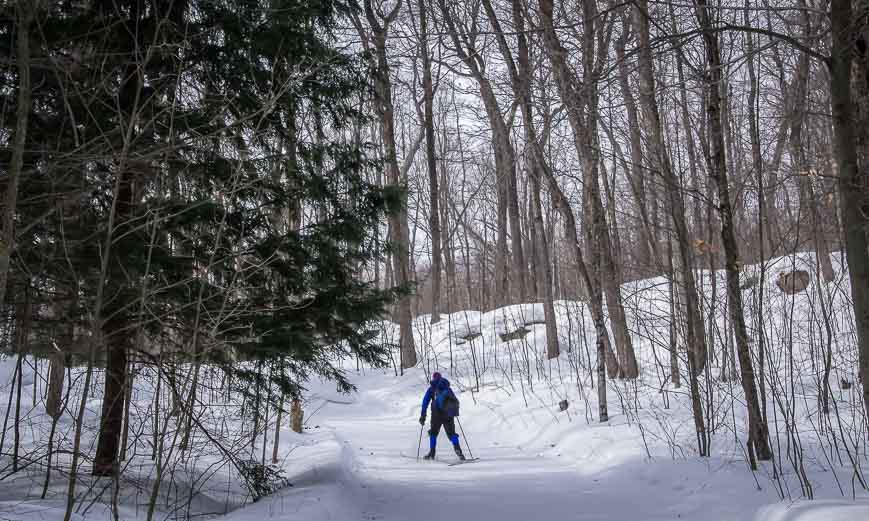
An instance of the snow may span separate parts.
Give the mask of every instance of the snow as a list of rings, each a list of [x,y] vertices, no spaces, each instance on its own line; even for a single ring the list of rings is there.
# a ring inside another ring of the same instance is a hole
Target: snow
[[[295,486],[260,504],[229,514],[232,521],[262,518],[322,521],[333,519],[408,520],[432,521],[447,518],[489,520],[565,519],[636,519],[639,512],[647,519],[743,519],[747,507],[757,507],[776,499],[774,492],[758,493],[740,461],[675,461],[668,458],[649,460],[634,450],[635,439],[622,444],[620,435],[627,425],[576,424],[564,419],[541,430],[520,414],[510,417],[489,408],[482,392],[475,406],[463,395],[462,425],[474,456],[481,458],[472,465],[453,466],[415,460],[420,433],[418,424],[420,385],[418,374],[397,378],[388,373],[372,372],[356,377],[361,389],[357,405],[328,404],[317,416],[321,428],[312,434],[326,449],[319,455],[321,472],[313,481],[310,470],[301,472],[302,479],[291,479]],[[440,438],[438,459],[445,462],[456,460],[444,435]],[[716,516],[706,517],[713,505]],[[574,459],[571,454],[583,454],[583,459]],[[310,462],[310,454],[299,460]]]
[[[590,314],[583,304],[566,300],[555,303],[562,356],[546,361],[542,304],[523,304],[483,313],[469,310],[446,315],[434,326],[426,315],[413,322],[421,363],[399,376],[391,369],[358,368],[347,360],[347,372],[359,392],[344,396],[329,382],[310,381],[305,396],[305,432],[281,431],[280,465],[291,485],[253,503],[231,467],[201,438],[193,440],[200,450],[194,458],[173,457],[173,483],[162,490],[158,519],[223,516],[229,521],[421,520],[472,519],[481,521],[544,520],[677,520],[833,521],[869,519],[869,497],[854,475],[869,463],[865,441],[867,432],[856,381],[856,353],[847,282],[837,261],[838,280],[823,285],[813,279],[807,292],[787,297],[774,286],[779,273],[799,268],[815,273],[813,256],[800,254],[769,262],[763,287],[766,312],[766,384],[771,435],[777,464],[762,462],[757,472],[749,469],[744,452],[746,419],[738,381],[720,379],[729,372],[718,356],[701,381],[708,423],[713,428],[711,457],[698,457],[687,384],[676,388],[660,366],[669,367],[669,293],[663,277],[625,284],[625,304],[642,374],[636,382],[608,381],[610,422],[597,423],[594,335]],[[428,375],[436,369],[450,379],[463,405],[459,431],[466,454],[481,458],[472,464],[447,466],[456,459],[444,434],[439,438],[438,462],[417,461],[418,447],[428,442],[417,421]],[[65,504],[66,475],[53,480],[46,500],[40,499],[44,465],[8,477],[8,442],[0,461],[0,520],[62,520]],[[120,519],[145,520],[148,488],[155,472],[146,435],[133,448],[118,503]],[[699,272],[707,307],[715,305],[713,334],[718,350],[727,333],[723,273]],[[234,440],[243,440],[248,418],[231,403],[207,410],[202,422],[221,428]],[[75,519],[111,519],[108,500],[96,501],[92,491],[107,484],[84,475],[78,489],[84,496]],[[37,452],[49,424],[39,403],[25,408],[24,448]],[[819,349],[832,348],[832,412],[828,417],[817,409],[820,384]],[[144,374],[135,381],[134,404],[144,433],[153,427],[148,412],[154,395],[153,381]],[[100,401],[94,397],[86,414],[85,452],[92,452]],[[0,400],[6,404],[15,359],[0,360]],[[24,396],[45,385],[29,365],[25,365]],[[758,285],[743,292],[749,317],[760,302]],[[68,439],[74,423],[67,413],[57,429]],[[184,511],[174,511],[169,498],[189,495]],[[384,322],[383,341],[396,341],[397,327]],[[750,319],[749,332],[756,350],[760,324]],[[746,276],[759,274],[758,266],[745,266]],[[800,483],[801,465],[811,489]],[[254,458],[263,446],[246,447]],[[569,409],[560,412],[558,402],[567,399]],[[825,308],[830,321],[829,331],[822,322]],[[102,389],[99,372],[92,390]],[[847,390],[841,380],[856,383]]]
[[[755,521],[864,521],[869,518],[869,501],[861,501],[853,502],[830,500],[818,500],[814,501],[798,501],[791,504],[780,504],[770,505],[761,509]]]

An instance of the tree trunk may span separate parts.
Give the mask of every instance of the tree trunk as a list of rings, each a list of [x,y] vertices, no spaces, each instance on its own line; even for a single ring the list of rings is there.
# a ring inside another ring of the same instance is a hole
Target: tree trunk
[[[713,32],[706,0],[697,0],[699,22],[702,29],[707,61],[706,86],[708,90],[706,111],[710,135],[709,155],[707,161],[710,174],[717,187],[722,243],[724,249],[729,313],[734,330],[741,373],[741,381],[748,411],[749,428],[748,441],[750,457],[752,449],[759,460],[768,460],[773,456],[768,442],[768,431],[761,414],[757,393],[745,321],[739,275],[741,264],[735,236],[724,145],[720,87],[722,83],[721,63],[717,32]]]
[[[477,84],[487,116],[492,136],[496,173],[499,189],[499,209],[498,252],[506,252],[506,230],[502,225],[509,215],[510,245],[512,249],[512,273],[516,286],[512,292],[514,299],[508,302],[520,302],[527,297],[526,266],[522,242],[514,150],[510,138],[510,130],[504,120],[498,100],[490,81],[485,75],[478,62],[479,57],[473,47],[467,43],[469,38],[455,22],[453,15],[444,0],[438,0],[438,4],[453,44],[453,48],[470,72]],[[500,287],[502,291],[506,291],[506,278]],[[509,294],[505,293],[501,296],[509,298]],[[502,276],[506,277],[506,267]]]
[[[18,187],[22,172],[27,136],[29,117],[31,110],[31,100],[32,92],[30,70],[31,65],[30,36],[30,26],[34,16],[32,3],[27,0],[18,0],[15,7],[16,23],[16,63],[18,74],[18,85],[16,103],[16,128],[13,143],[12,155],[8,173],[2,218],[2,235],[0,235],[0,308],[5,307],[5,296],[11,255],[15,245],[15,217],[17,206]]]
[[[62,353],[53,353],[49,358],[49,369],[48,388],[46,402],[46,413],[54,419],[60,418],[63,408],[63,391],[66,355]]]
[[[835,279],[828,245],[821,227],[820,214],[810,171],[811,167],[806,157],[803,135],[803,128],[806,118],[806,107],[808,103],[808,86],[810,67],[810,57],[802,51],[799,57],[794,77],[794,83],[790,89],[790,109],[789,120],[790,132],[789,143],[793,175],[798,181],[800,192],[801,221],[806,224],[805,229],[812,242],[816,255],[819,270],[825,281],[829,282]],[[803,10],[801,14],[804,35],[810,36],[812,31],[808,14]],[[806,9],[805,2],[800,1],[801,8]]]
[[[765,174],[764,162],[761,151],[757,103],[759,84],[755,68],[754,42],[752,33],[747,33],[746,37],[747,41],[747,62],[750,86],[749,90],[748,105],[749,131],[751,135],[752,162],[757,181],[758,215],[758,246],[760,253],[760,262],[765,263],[767,255],[765,248],[768,240],[764,232],[764,228],[773,229],[766,226],[767,208],[766,187],[764,186]],[[767,420],[767,406],[764,368],[765,358],[765,343],[766,337],[764,311],[765,307],[764,294],[766,267],[763,263],[758,287],[757,312],[758,364],[761,417],[766,424]],[[749,20],[750,0],[746,0],[744,16],[747,24]],[[772,254],[772,249],[767,253]]]
[[[390,71],[386,53],[386,42],[390,25],[398,13],[402,3],[397,3],[394,9],[384,17],[382,25],[369,0],[365,0],[364,5],[366,18],[372,32],[371,37],[374,44],[376,73],[375,79],[375,104],[379,118],[384,149],[388,183],[396,187],[405,187],[398,165],[395,134],[394,107],[392,97]],[[389,224],[392,240],[395,246],[392,258],[394,275],[398,286],[407,289],[411,281],[409,270],[409,235],[406,206],[407,198],[405,193],[402,197],[401,210],[390,215]],[[418,363],[412,328],[411,297],[403,296],[398,300],[397,315],[400,333],[401,370],[413,367]]]
[[[104,391],[100,424],[99,440],[93,466],[93,476],[113,476],[116,472],[123,428],[123,420],[124,400],[126,387],[129,339],[128,333],[119,330],[127,324],[125,320],[110,319],[106,321],[105,334],[107,349],[107,356]]]
[[[668,255],[670,278],[668,286],[669,294],[670,321],[669,326],[669,342],[670,380],[675,388],[681,388],[681,376],[679,367],[678,346],[678,331],[677,320],[682,314],[678,312],[680,308],[677,300],[679,293],[676,282],[677,274],[674,264],[673,239],[671,234],[668,234]]]
[[[127,456],[126,453],[128,442],[130,426],[130,409],[132,398],[132,393],[135,375],[133,371],[133,363],[130,363],[127,370],[127,380],[125,384],[123,411],[123,427],[120,448],[120,453],[119,457],[120,461],[125,461]],[[135,448],[134,453],[135,456]]]
[[[76,295],[69,289],[63,292],[68,300],[60,299],[54,303],[54,309],[57,317],[66,317],[65,323],[60,326],[60,331],[55,340],[55,346],[56,350],[49,355],[49,365],[48,386],[45,409],[47,414],[55,420],[59,419],[64,408],[63,397],[64,378],[67,364],[67,353],[71,348],[74,338],[75,321],[71,315],[71,311],[74,307]]]
[[[638,36],[639,96],[643,113],[644,127],[650,131],[650,154],[653,174],[662,176],[667,191],[671,216],[674,225],[675,237],[679,258],[677,265],[679,269],[678,279],[683,287],[679,294],[684,298],[686,325],[686,342],[689,353],[693,358],[693,370],[697,375],[702,372],[706,364],[707,348],[705,340],[703,321],[700,311],[699,302],[693,267],[693,257],[690,250],[690,239],[687,224],[685,219],[686,211],[679,178],[674,171],[664,138],[663,128],[655,92],[654,68],[650,40],[648,5],[647,0],[638,0],[632,11],[632,21]]]
[[[620,283],[613,256],[611,239],[602,202],[598,177],[598,164],[599,148],[597,140],[598,98],[595,59],[596,34],[595,27],[598,17],[596,3],[592,0],[583,0],[585,25],[583,33],[583,47],[584,67],[587,77],[580,81],[570,69],[566,60],[566,52],[559,40],[554,25],[552,0],[539,0],[539,10],[543,27],[543,37],[560,96],[565,105],[577,153],[580,158],[585,184],[585,195],[586,215],[590,220],[588,228],[592,258],[599,258],[601,269],[596,278],[602,284],[615,338],[616,351],[619,358],[619,377],[636,378],[638,374],[638,367],[621,299]]]
[[[131,347],[131,315],[123,309],[117,309],[128,292],[122,273],[124,260],[122,248],[116,247],[111,253],[110,262],[116,265],[109,276],[113,301],[106,302],[102,315],[109,317],[102,325],[107,355],[104,388],[99,436],[92,472],[96,476],[113,476],[118,468],[118,459],[123,429],[124,403],[127,379],[128,351]],[[120,237],[129,226],[134,216],[136,203],[133,186],[135,173],[131,170],[129,161],[122,161],[120,166],[116,206],[117,226],[113,233]],[[138,100],[138,95],[130,93],[142,88],[138,74],[131,65],[131,72],[123,87],[122,99],[128,100],[127,113],[131,113]]]
[[[278,403],[273,444],[272,458],[271,460],[272,464],[278,463],[278,459],[280,443],[280,434],[282,425],[283,413],[283,409],[285,402],[285,396],[281,390],[281,395]]]
[[[506,189],[499,162],[496,155],[496,164],[495,169],[497,197],[496,224],[496,239],[494,264],[495,276],[495,299],[492,307],[501,307],[507,305],[510,300],[509,271],[507,267],[508,256],[507,235],[508,220],[507,216]]]
[[[830,82],[836,158],[839,174],[838,184],[840,193],[842,220],[844,229],[845,249],[855,316],[859,355],[859,374],[863,387],[864,412],[869,418],[869,254],[866,235],[869,222],[869,200],[866,195],[869,184],[869,157],[858,158],[857,140],[867,143],[866,129],[861,127],[859,135],[855,133],[854,109],[860,105],[853,102],[851,87],[855,34],[852,26],[854,18],[851,0],[831,0],[831,15],[832,44],[829,65],[831,74]],[[864,85],[857,93],[860,102],[869,99],[866,83],[869,71],[864,57],[861,69],[862,77],[858,81]]]
[[[541,167],[547,179],[549,184],[553,207],[560,212],[564,220],[565,238],[569,249],[575,262],[580,282],[590,309],[597,336],[598,347],[602,349],[604,353],[602,357],[606,364],[604,374],[609,373],[611,377],[617,374],[619,370],[619,365],[611,344],[604,320],[603,301],[599,279],[592,275],[598,271],[591,271],[585,261],[578,234],[575,214],[568,199],[562,190],[554,174],[548,164],[541,146],[538,142],[534,140],[532,152],[538,156],[537,164]],[[603,413],[606,408],[603,401]],[[551,15],[551,1],[549,5]],[[605,385],[602,392],[605,393]]]
[[[526,153],[528,174],[530,183],[530,212],[532,222],[529,226],[529,235],[534,238],[534,264],[538,289],[537,295],[543,299],[547,344],[547,356],[550,360],[560,355],[554,301],[552,279],[552,268],[550,263],[548,245],[543,219],[543,213],[540,195],[542,176],[547,167],[543,154],[539,152],[539,144],[533,118],[529,87],[532,72],[530,63],[528,42],[524,30],[524,17],[519,0],[511,0],[514,27],[516,31],[518,55],[518,68],[514,59],[490,0],[484,0],[483,4],[490,21],[498,34],[499,47],[510,72],[511,84],[522,114],[523,126],[526,147],[531,148]]]
[[[439,177],[436,163],[433,106],[433,90],[431,66],[428,44],[428,25],[426,4],[424,0],[419,0],[420,52],[422,57],[423,77],[424,115],[426,158],[429,177],[429,223],[431,243],[431,324],[440,322],[441,266],[441,238],[439,204],[440,193],[438,185]]]
[[[524,251],[520,222],[520,212],[515,164],[515,159],[513,159],[514,166],[507,168],[508,180],[507,184],[512,253],[513,276],[517,283],[514,293],[514,303],[524,303],[529,296],[527,278],[527,268]],[[513,152],[512,145],[508,145],[509,139],[505,138],[505,143],[500,147],[506,151],[508,146],[511,157]]]
[[[597,379],[599,410],[599,422],[603,423],[608,421],[608,412],[606,386],[607,386],[606,377],[606,364],[605,360],[606,356],[605,352],[606,348],[605,344],[606,335],[600,331],[604,327],[601,321],[596,321],[597,339],[596,343],[597,361]]]
[[[293,399],[291,405],[291,428],[294,432],[298,433],[302,433],[303,429],[303,411],[300,399]]]
[[[616,41],[615,46],[619,77],[619,85],[623,98],[628,119],[630,163],[627,173],[634,194],[643,223],[640,229],[640,238],[638,242],[636,257],[639,266],[646,274],[653,263],[654,245],[648,213],[646,194],[646,173],[643,169],[642,138],[636,105],[629,83],[629,77],[628,62],[625,55],[625,49],[628,32],[625,28],[621,36]]]
[[[680,122],[685,136],[691,187],[698,194],[702,192],[697,166],[699,162],[694,137],[694,130],[691,120],[688,101],[688,91],[684,71],[684,57],[680,48],[676,53],[676,64],[679,87]],[[701,237],[705,236],[703,232],[704,221],[702,216],[699,197],[695,197],[691,209],[691,217],[693,228],[693,237]],[[669,7],[673,25],[674,32],[678,32],[676,19],[673,6],[671,3]],[[688,228],[689,238],[692,230]]]
[[[764,250],[765,246],[764,239],[766,196],[764,188],[764,163],[761,150],[760,135],[758,125],[757,103],[758,95],[758,86],[755,63],[753,35],[747,32],[746,36],[747,44],[747,60],[749,79],[748,111],[749,129],[751,145],[752,165],[757,180],[758,218],[759,242],[758,246],[761,253],[759,261],[765,262]],[[746,0],[746,24],[748,20],[748,0]]]
[[[123,42],[129,56],[123,77],[117,88],[118,109],[115,118],[121,123],[122,145],[114,160],[113,174],[116,183],[113,191],[112,212],[109,217],[107,247],[101,253],[105,260],[101,267],[106,285],[98,290],[99,319],[96,323],[102,332],[101,338],[106,350],[106,367],[98,441],[92,469],[93,476],[118,476],[119,458],[123,435],[124,405],[128,380],[128,353],[132,347],[136,329],[134,325],[133,303],[139,296],[134,289],[128,247],[130,241],[134,240],[131,232],[139,217],[135,214],[141,198],[141,189],[150,170],[148,161],[135,156],[138,139],[153,139],[151,126],[138,124],[139,116],[146,113],[152,100],[146,94],[146,69],[149,64],[145,58],[136,54],[144,36],[133,31],[124,31],[127,41]],[[130,0],[126,6],[129,13],[124,25],[128,27],[138,27],[149,14],[143,4]],[[141,277],[141,273],[132,272],[134,277]]]
[[[19,456],[21,436],[21,405],[23,381],[23,364],[26,352],[28,351],[33,309],[31,303],[29,280],[25,289],[24,302],[19,311],[19,318],[15,333],[16,334],[15,349],[18,354],[15,370],[17,376],[15,390],[15,410],[13,422],[12,473],[18,472],[19,466]]]
[[[440,170],[440,195],[442,199],[439,207],[441,212],[440,226],[441,236],[441,251],[445,267],[447,286],[447,293],[446,302],[447,312],[455,311],[457,280],[454,241],[454,235],[451,231],[453,224],[449,214],[450,202],[450,185],[447,173],[447,164],[446,159],[448,147],[448,137],[445,124],[444,126],[441,147],[442,160]],[[466,289],[470,292],[470,284]],[[469,264],[466,270],[470,270]]]
[[[525,192],[527,195],[527,206],[523,209],[530,218],[526,219],[526,228],[525,233],[528,238],[527,244],[528,250],[533,253],[528,260],[530,267],[529,287],[530,295],[535,303],[543,298],[543,291],[541,273],[539,262],[539,249],[542,245],[537,236],[537,227],[535,222],[536,214],[535,197],[533,191],[537,189],[537,199],[539,199],[539,180],[533,188],[528,185],[532,184],[530,177],[532,177],[531,170],[534,166],[528,158],[526,158],[526,170],[528,173],[525,180]]]
[[[611,239],[614,261],[614,267],[619,281],[624,281],[625,263],[626,258],[623,254],[617,216],[617,203],[614,189],[617,170],[617,166],[614,161],[612,176],[612,182],[610,182],[610,175],[606,167],[605,161],[599,161],[601,176],[603,183],[603,194],[607,202],[606,214],[611,224]]]
[[[543,224],[542,208],[540,196],[540,183],[539,174],[532,175],[532,193],[534,208],[533,218],[535,231],[539,244],[536,249],[537,257],[538,279],[542,287],[542,292],[546,332],[547,358],[552,359],[558,357],[560,353],[552,285],[552,272],[549,260],[545,230]]]

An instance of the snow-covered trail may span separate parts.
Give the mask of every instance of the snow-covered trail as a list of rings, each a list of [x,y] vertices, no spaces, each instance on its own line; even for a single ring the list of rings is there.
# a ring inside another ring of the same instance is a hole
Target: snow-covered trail
[[[395,380],[390,377],[379,381],[367,378],[351,404],[328,402],[316,413],[315,450],[310,470],[291,478],[295,486],[235,514],[250,519],[263,513],[275,519],[317,521],[324,520],[439,521],[446,519],[490,521],[569,520],[745,520],[760,506],[776,500],[773,489],[758,491],[749,471],[734,473],[734,464],[717,461],[649,460],[637,454],[607,466],[596,459],[612,459],[612,455],[592,448],[580,464],[574,457],[559,456],[556,448],[522,447],[515,444],[516,437],[503,424],[481,428],[486,423],[473,414],[485,415],[489,410],[463,401],[463,416],[473,452],[480,460],[470,464],[447,466],[456,459],[443,432],[439,441],[439,462],[415,461],[420,431],[418,423],[418,397],[411,387],[398,392]],[[590,426],[605,433],[608,427]]]

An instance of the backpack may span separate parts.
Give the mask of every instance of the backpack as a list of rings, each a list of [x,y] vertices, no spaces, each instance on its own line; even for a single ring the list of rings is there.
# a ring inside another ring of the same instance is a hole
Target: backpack
[[[459,408],[460,404],[458,399],[452,391],[450,391],[443,401],[442,409],[447,417],[455,417],[459,416]]]

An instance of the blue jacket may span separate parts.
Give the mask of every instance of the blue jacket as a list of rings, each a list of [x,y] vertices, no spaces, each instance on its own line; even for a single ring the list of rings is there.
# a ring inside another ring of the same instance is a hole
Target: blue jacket
[[[444,415],[448,417],[459,416],[459,403],[457,398],[451,389],[449,381],[445,378],[441,377],[440,379],[431,382],[430,386],[425,393],[422,402],[421,416],[425,416],[427,407],[431,401],[432,404],[432,415]]]

